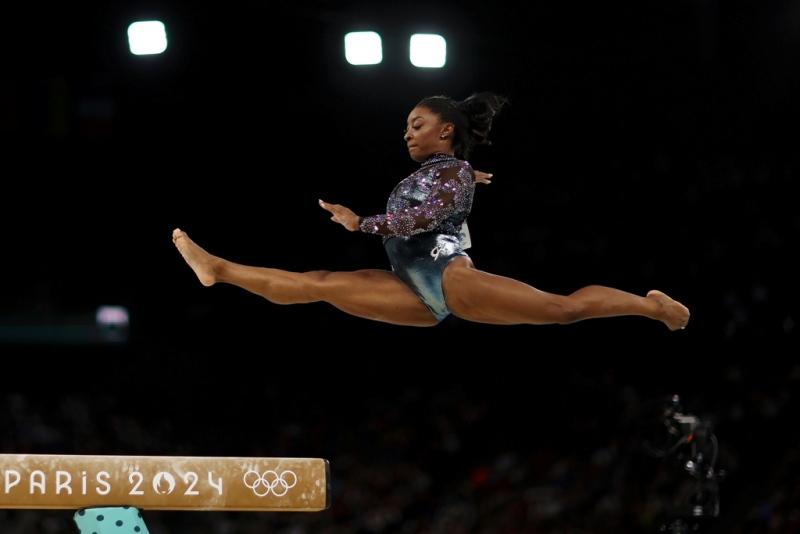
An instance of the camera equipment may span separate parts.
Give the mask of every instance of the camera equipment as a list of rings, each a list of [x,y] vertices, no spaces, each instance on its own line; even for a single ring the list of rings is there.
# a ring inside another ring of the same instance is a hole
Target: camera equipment
[[[645,445],[650,454],[682,469],[695,479],[687,492],[679,497],[674,505],[668,510],[666,522],[661,526],[661,531],[676,534],[700,532],[701,526],[719,515],[719,501],[718,486],[725,476],[725,472],[714,470],[718,452],[718,440],[711,431],[710,422],[704,421],[692,414],[683,414],[679,396],[675,395],[666,400],[661,421],[663,425],[656,447],[648,441]]]

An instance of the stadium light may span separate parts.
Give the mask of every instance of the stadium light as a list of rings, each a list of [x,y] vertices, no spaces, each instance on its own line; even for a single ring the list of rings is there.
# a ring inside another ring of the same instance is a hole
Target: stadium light
[[[363,32],[351,32],[345,35],[345,57],[348,62],[353,65],[372,65],[381,63],[382,59],[382,47],[381,38],[378,33],[369,31]]]
[[[167,47],[167,39],[165,27],[163,23],[159,21],[139,21],[131,24],[128,28],[128,35],[130,50],[133,55],[150,55],[163,53]]]
[[[424,68],[440,68],[444,66],[446,62],[446,41],[441,35],[433,34],[413,34],[410,39],[410,61],[414,66]]]
[[[127,308],[120,306],[111,306],[106,305],[98,307],[95,314],[96,324],[105,327],[127,327],[129,324],[129,314]]]

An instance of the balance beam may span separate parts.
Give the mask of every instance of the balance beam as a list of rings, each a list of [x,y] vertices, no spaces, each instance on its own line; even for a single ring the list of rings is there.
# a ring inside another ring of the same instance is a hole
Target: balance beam
[[[320,511],[330,507],[330,468],[327,460],[314,458],[248,458],[47,455],[0,454],[0,509],[79,509],[105,507],[130,507],[155,510],[259,511]]]

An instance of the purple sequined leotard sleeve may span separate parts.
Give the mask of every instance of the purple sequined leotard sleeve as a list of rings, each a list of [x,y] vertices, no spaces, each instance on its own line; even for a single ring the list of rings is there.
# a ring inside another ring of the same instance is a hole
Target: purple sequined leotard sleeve
[[[411,235],[428,232],[458,236],[463,222],[470,211],[473,199],[475,183],[474,173],[469,163],[449,155],[437,154],[423,162],[420,169],[406,178],[397,185],[387,201],[387,213],[363,218],[359,225],[361,231],[384,236],[384,241],[390,237]]]

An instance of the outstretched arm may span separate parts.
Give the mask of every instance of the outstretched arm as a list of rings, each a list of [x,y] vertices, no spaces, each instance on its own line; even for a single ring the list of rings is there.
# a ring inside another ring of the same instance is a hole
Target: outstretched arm
[[[376,233],[382,235],[409,235],[426,231],[438,225],[457,208],[456,201],[460,201],[464,195],[463,189],[469,185],[469,180],[463,167],[454,167],[443,172],[440,183],[422,205],[413,209],[411,214],[387,214],[370,217],[360,217],[344,206],[336,204],[332,204],[319,200],[320,206],[332,214],[331,220],[340,224],[350,231],[362,230],[368,233]],[[475,183],[490,184],[493,175],[479,171],[473,171]],[[396,227],[410,224],[411,230],[408,234],[391,232],[392,226]]]
[[[383,214],[361,218],[360,227],[362,232],[386,236],[408,236],[433,230],[448,217],[459,211],[468,210],[471,204],[475,180],[472,168],[466,165],[443,169],[439,172],[426,198],[417,205],[401,204],[402,208]]]

